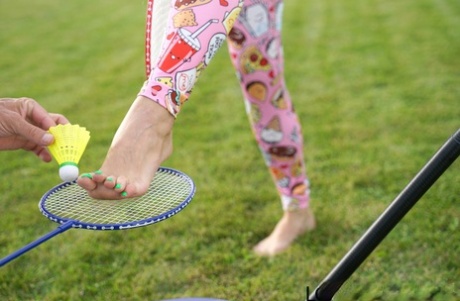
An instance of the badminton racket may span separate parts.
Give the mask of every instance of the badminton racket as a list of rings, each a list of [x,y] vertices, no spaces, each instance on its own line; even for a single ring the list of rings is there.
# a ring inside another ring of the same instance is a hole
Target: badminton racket
[[[167,219],[177,214],[189,204],[195,194],[195,186],[191,178],[182,172],[168,168],[160,167],[157,172],[147,191],[143,196],[121,200],[99,200],[89,197],[86,191],[74,182],[67,182],[56,186],[43,195],[39,203],[39,208],[42,214],[50,220],[60,224],[56,229],[0,260],[0,267],[60,233],[72,228],[94,230],[125,230],[150,225]]]

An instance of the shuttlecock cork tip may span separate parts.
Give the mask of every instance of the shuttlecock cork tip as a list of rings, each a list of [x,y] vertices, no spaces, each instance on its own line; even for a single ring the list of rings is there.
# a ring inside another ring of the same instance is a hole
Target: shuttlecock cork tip
[[[79,172],[79,170],[78,165],[72,162],[67,162],[62,164],[61,164],[59,168],[59,175],[61,179],[65,182],[70,182],[74,181],[78,178]]]

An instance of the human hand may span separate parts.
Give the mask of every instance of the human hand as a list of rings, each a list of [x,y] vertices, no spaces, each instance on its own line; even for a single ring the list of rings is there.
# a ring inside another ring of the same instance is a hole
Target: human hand
[[[54,137],[46,131],[52,126],[59,124],[66,124],[70,122],[62,115],[58,114],[49,113],[33,99],[29,98],[0,98],[0,150],[11,150],[22,149],[33,152],[41,159],[46,162],[50,162],[52,158],[46,147],[54,142]]]

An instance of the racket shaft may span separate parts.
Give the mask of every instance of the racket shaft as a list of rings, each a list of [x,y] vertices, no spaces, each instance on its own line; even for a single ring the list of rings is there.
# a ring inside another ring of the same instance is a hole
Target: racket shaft
[[[413,179],[382,214],[355,244],[314,291],[310,296],[308,300],[324,301],[330,301],[343,284],[405,215],[445,171],[460,155],[460,128],[438,151],[416,176]]]
[[[58,227],[54,230],[36,240],[16,251],[7,256],[0,260],[0,267],[6,264],[25,253],[41,244],[46,241],[59,234],[71,228],[73,223],[74,222],[70,221],[68,222],[63,224]]]

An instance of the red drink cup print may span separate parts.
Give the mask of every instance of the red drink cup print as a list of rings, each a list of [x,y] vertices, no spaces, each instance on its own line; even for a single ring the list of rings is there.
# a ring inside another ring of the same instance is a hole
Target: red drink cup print
[[[209,26],[213,23],[217,23],[219,19],[212,19],[206,23],[201,26],[198,30],[193,33],[183,28],[181,28],[175,33],[171,39],[170,43],[167,48],[159,63],[159,69],[167,73],[172,73],[184,63],[190,59],[195,53],[201,49],[201,45],[198,36]]]

